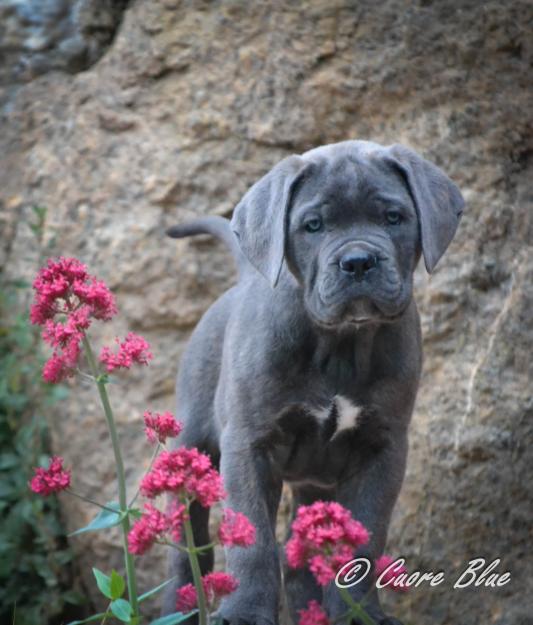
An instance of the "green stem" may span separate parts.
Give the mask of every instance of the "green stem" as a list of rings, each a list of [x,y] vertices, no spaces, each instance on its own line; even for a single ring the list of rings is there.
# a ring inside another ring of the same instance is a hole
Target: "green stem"
[[[195,547],[194,551],[198,554],[201,554],[208,551],[213,550],[215,546],[215,542],[211,542],[206,544],[199,547]]]
[[[189,553],[189,549],[188,548],[165,539],[161,540],[156,540],[155,543],[158,544],[166,546],[177,550],[184,553]]]
[[[104,411],[112,443],[115,459],[118,486],[119,504],[122,513],[128,512],[125,474],[123,461],[113,414],[106,388],[105,383],[100,376],[96,361],[89,342],[85,333],[82,338],[86,357],[95,380],[100,398]],[[122,537],[129,598],[134,617],[138,615],[138,601],[136,577],[133,558],[128,549],[128,534],[130,530],[130,524],[129,515],[125,514],[121,523],[123,536]]]
[[[145,475],[150,472],[150,471],[155,460],[162,446],[161,443],[158,442],[156,449],[154,451],[152,456],[148,467],[144,475]],[[140,488],[138,488],[135,495],[130,503],[128,507],[132,508],[136,501],[140,493]]]
[[[351,596],[349,592],[346,588],[339,588],[341,596],[350,609],[351,615],[356,618],[360,619],[363,625],[376,625],[375,621],[368,614],[361,605],[354,600]]]
[[[105,625],[105,623],[109,614],[109,612],[111,604],[109,604],[106,609],[105,613],[101,622],[100,625]]]
[[[88,497],[79,494],[69,489],[65,489],[66,493],[84,501],[114,514],[117,514],[117,510],[114,509],[100,503]]]
[[[207,544],[200,547],[189,548],[173,542],[169,540],[164,539],[154,541],[158,544],[164,545],[182,552],[188,553],[192,552],[197,554],[201,554],[211,550],[215,547],[215,543],[212,542]]]
[[[184,526],[187,548],[194,584],[196,589],[199,613],[199,625],[208,625],[208,618],[206,600],[201,578],[201,571],[196,551],[191,521],[190,520],[190,503],[187,501],[187,511],[188,513],[184,520]]]
[[[338,623],[346,622],[346,619],[350,618],[352,613],[350,609],[348,611],[335,618],[332,622],[334,625]]]

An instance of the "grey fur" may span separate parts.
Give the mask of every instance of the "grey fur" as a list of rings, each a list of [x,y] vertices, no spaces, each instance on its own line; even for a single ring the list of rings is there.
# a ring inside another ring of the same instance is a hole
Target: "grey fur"
[[[423,252],[428,270],[432,270],[454,235],[464,203],[457,188],[438,168],[402,146],[383,147],[371,142],[349,141],[319,148],[285,159],[250,189],[235,209],[230,227],[236,232],[242,252],[236,255],[240,268],[240,281],[211,306],[198,325],[183,357],[177,382],[178,418],[186,424],[178,443],[206,450],[220,467],[228,494],[227,506],[245,513],[257,527],[257,545],[247,549],[234,548],[227,551],[227,567],[241,582],[238,590],[222,602],[219,613],[232,625],[277,625],[281,583],[280,560],[275,538],[276,515],[283,480],[292,484],[295,506],[321,499],[337,499],[371,531],[371,541],[363,552],[373,559],[383,553],[390,516],[403,479],[407,453],[407,433],[418,386],[421,364],[420,322],[412,293],[412,274]],[[332,619],[345,610],[334,585],[322,592],[307,572],[288,570],[284,580],[292,615],[312,598],[322,599]],[[171,230],[174,237],[210,231],[235,248],[229,226],[204,220]],[[191,580],[185,557],[176,551],[170,566],[179,586]],[[196,536],[200,544],[208,541],[207,512],[196,505],[193,511]],[[400,622],[384,615],[375,592],[370,595],[370,610],[377,623],[392,625]],[[175,594],[172,588],[165,599],[165,611],[173,610]],[[351,591],[356,599],[368,589],[358,586]],[[212,564],[212,556],[205,556],[202,565],[206,571]],[[324,226],[313,233],[305,230],[316,226],[321,217]]]
[[[234,235],[228,227],[228,220],[218,216],[209,216],[207,217],[199,218],[191,222],[174,226],[170,228],[166,231],[167,236],[174,238],[180,238],[197,235],[205,234],[209,234],[218,238],[225,243],[232,253],[239,269],[248,264]]]

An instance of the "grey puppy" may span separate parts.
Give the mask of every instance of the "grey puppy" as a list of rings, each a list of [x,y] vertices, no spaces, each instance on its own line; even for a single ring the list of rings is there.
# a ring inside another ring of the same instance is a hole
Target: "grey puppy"
[[[183,356],[177,383],[178,417],[185,425],[178,443],[206,450],[221,470],[228,496],[226,505],[247,515],[257,528],[256,546],[227,550],[227,570],[240,580],[239,589],[221,603],[220,614],[230,625],[277,625],[281,583],[280,558],[275,537],[276,516],[283,480],[291,484],[295,507],[321,499],[338,501],[369,529],[372,538],[361,554],[373,560],[384,551],[389,519],[404,477],[408,444],[407,435],[421,370],[421,339],[419,318],[412,294],[413,273],[422,253],[430,273],[453,238],[465,203],[457,187],[441,170],[404,146],[385,146],[363,141],[346,141],[285,158],[248,191],[236,208],[231,221],[210,217],[168,230],[173,238],[209,232],[225,241],[233,251],[239,268],[239,282],[216,301],[199,323]],[[307,571],[287,569],[284,580],[292,618],[311,599],[321,600],[331,619],[346,611],[334,583],[323,591]],[[165,599],[165,612],[174,610],[176,588],[192,579],[185,555],[175,552],[171,568],[178,580]],[[208,511],[196,504],[191,511],[197,544],[208,543]],[[368,609],[376,623],[392,625],[400,622],[383,614],[375,589],[370,591]],[[350,590],[356,600],[369,590],[368,579]],[[205,572],[213,565],[211,553],[201,560]]]

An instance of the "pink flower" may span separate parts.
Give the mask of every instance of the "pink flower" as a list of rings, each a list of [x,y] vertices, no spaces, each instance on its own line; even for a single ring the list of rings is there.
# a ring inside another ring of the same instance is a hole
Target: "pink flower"
[[[212,466],[209,456],[200,452],[195,448],[180,448],[176,450],[163,452],[155,461],[152,470],[146,474],[141,483],[140,489],[143,494],[149,498],[153,498],[164,492],[174,493],[182,498],[196,499],[203,507],[209,507],[222,500],[225,495],[220,474]]]
[[[409,590],[404,578],[398,580],[398,576],[407,574],[407,570],[405,566],[398,564],[395,566],[391,566],[396,560],[388,555],[383,555],[375,561],[375,572],[376,578],[380,581],[382,585],[385,585],[392,590],[400,592],[405,592]]]
[[[54,350],[53,354],[44,365],[42,375],[44,380],[51,383],[57,383],[73,375],[81,353],[81,333],[77,333],[69,340],[68,340],[60,350]]]
[[[167,514],[168,525],[167,530],[175,543],[179,542],[182,535],[182,529],[184,520],[187,514],[187,510],[185,504],[178,504],[174,502],[169,507]]]
[[[100,354],[100,361],[105,364],[108,372],[111,372],[118,368],[122,368],[129,369],[135,363],[147,365],[153,357],[149,350],[150,346],[144,338],[131,332],[130,332],[121,343],[117,337],[116,342],[119,346],[118,353],[112,353],[109,347],[103,347]]]
[[[300,506],[292,526],[293,533],[286,546],[287,563],[293,568],[309,567],[319,584],[325,586],[333,580],[340,568],[354,557],[355,550],[369,541],[369,533],[362,524],[352,518],[350,512],[338,503],[318,501],[309,506]]]
[[[152,505],[148,503],[144,506],[145,512],[134,524],[128,535],[128,548],[130,552],[138,555],[142,555],[153,546],[155,542],[164,538],[165,533],[170,532],[173,538],[176,542],[180,540],[181,536],[181,529],[186,509],[183,505],[177,506],[167,514],[163,513]]]
[[[330,621],[321,606],[316,600],[313,600],[308,603],[307,609],[303,609],[299,610],[300,619],[299,620],[299,625],[330,625]]]
[[[53,318],[56,313],[67,312],[69,303],[73,307],[70,301],[71,289],[75,280],[82,281],[88,278],[87,268],[76,259],[62,257],[56,260],[49,259],[46,266],[41,269],[34,281],[33,286],[35,293],[34,302],[31,309],[30,317],[33,324],[44,325],[45,321]],[[57,300],[63,300],[64,306]]]
[[[86,266],[76,259],[61,257],[57,260],[49,259],[46,266],[40,270],[33,284],[35,294],[30,316],[32,323],[43,326],[43,340],[54,348],[53,356],[47,361],[43,370],[43,377],[46,381],[56,383],[73,374],[81,353],[81,341],[85,330],[89,328],[92,318],[108,320],[117,312],[113,296],[105,284],[88,274]],[[54,321],[57,316],[61,317],[61,321]]]
[[[42,334],[43,340],[53,347],[57,347],[64,348],[74,341],[78,343],[81,339],[82,335],[82,330],[87,329],[90,325],[90,308],[84,305],[83,306],[69,314],[66,323],[55,323],[50,319],[45,322]]]
[[[87,282],[83,281],[75,281],[73,287],[73,292],[79,299],[90,307],[92,316],[96,319],[107,321],[113,317],[117,312],[113,296],[104,282],[94,277],[90,276]]]
[[[219,599],[230,594],[236,590],[238,586],[238,581],[230,575],[222,572],[213,572],[202,577],[202,584],[209,609],[212,609]],[[184,612],[188,612],[197,607],[197,595],[195,587],[191,584],[187,584],[177,590],[176,610]]]
[[[256,530],[254,526],[245,515],[228,508],[224,510],[223,518],[218,533],[221,544],[228,546],[236,546],[247,547],[253,545],[256,539]]]
[[[30,482],[30,488],[35,493],[45,496],[65,490],[70,486],[71,478],[71,471],[63,468],[63,458],[53,456],[47,469],[41,468],[36,468],[34,476]]]
[[[91,317],[107,320],[113,317],[117,312],[114,298],[105,283],[88,274],[86,266],[75,258],[61,257],[57,259],[49,259],[46,266],[40,270],[33,284],[35,295],[30,315],[32,323],[43,326],[47,320],[51,320],[57,314],[63,314],[68,316],[82,306],[87,306]]]
[[[175,417],[169,411],[162,414],[156,413],[154,414],[148,411],[144,412],[145,433],[150,443],[154,444],[158,440],[161,444],[165,443],[167,438],[177,437],[182,430],[182,424],[176,421]]]
[[[207,601],[209,606],[213,606],[216,601],[222,597],[230,594],[236,590],[238,586],[238,580],[229,574],[222,572],[212,572],[202,577],[202,582]]]
[[[176,592],[176,610],[180,612],[186,613],[191,611],[196,608],[197,604],[197,593],[195,587],[191,582],[179,588]]]
[[[128,547],[130,552],[139,555],[143,554],[166,532],[168,525],[167,517],[160,511],[150,504],[145,504],[145,513],[134,524],[128,535]]]
[[[69,367],[66,359],[59,355],[55,354],[48,359],[43,368],[42,376],[45,381],[51,383],[59,383],[73,374],[73,368]]]

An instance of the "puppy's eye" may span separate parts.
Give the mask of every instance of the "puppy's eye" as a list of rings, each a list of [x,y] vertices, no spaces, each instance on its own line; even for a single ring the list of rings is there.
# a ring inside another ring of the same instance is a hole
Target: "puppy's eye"
[[[391,225],[396,225],[400,224],[402,220],[402,216],[399,211],[395,210],[388,210],[386,213],[386,218],[387,222]]]
[[[322,219],[320,217],[316,217],[306,221],[304,225],[306,231],[312,233],[313,233],[317,232],[321,230],[323,225]]]

